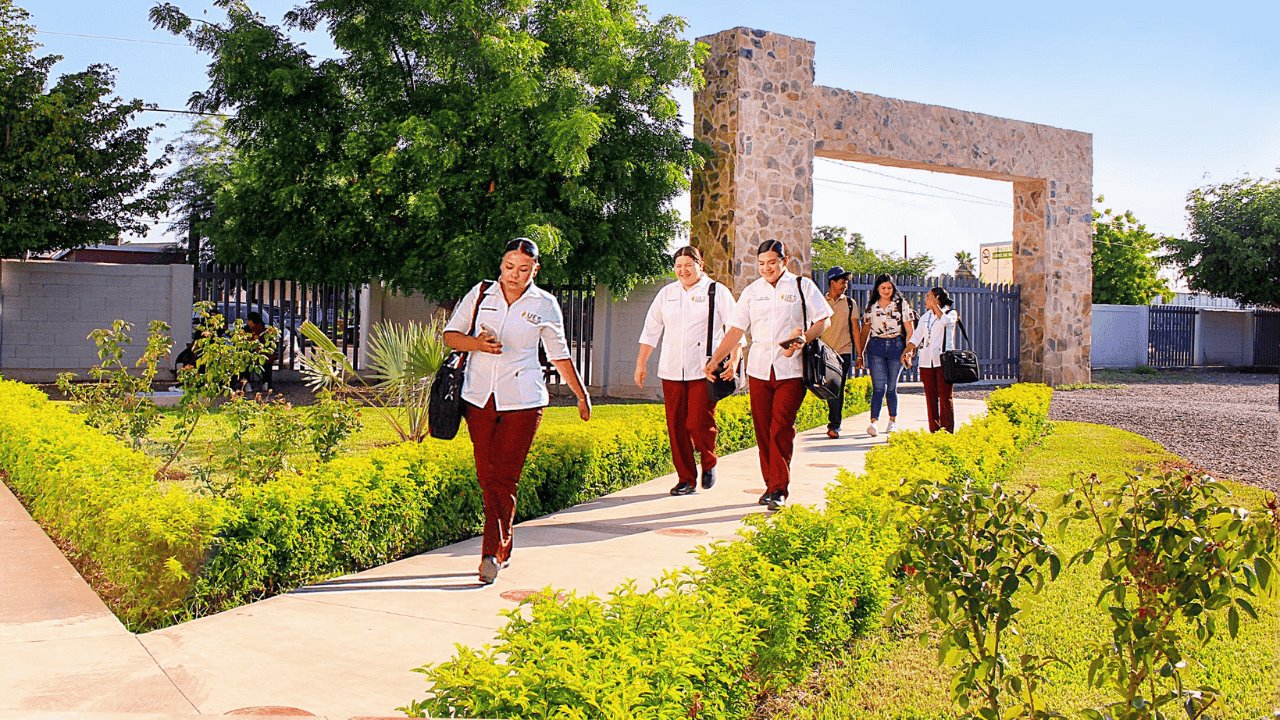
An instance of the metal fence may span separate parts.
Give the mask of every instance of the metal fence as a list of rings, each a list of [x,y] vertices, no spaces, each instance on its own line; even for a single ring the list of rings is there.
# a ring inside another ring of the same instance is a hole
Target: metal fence
[[[1149,310],[1148,345],[1148,365],[1158,368],[1178,368],[1191,367],[1194,363],[1195,324],[1198,310],[1193,307],[1152,305]]]
[[[282,369],[298,369],[301,356],[309,343],[299,332],[304,321],[310,320],[342,349],[355,369],[359,369],[359,350],[362,340],[360,329],[360,285],[341,286],[303,283],[290,280],[250,280],[242,267],[207,263],[196,266],[194,277],[194,302],[208,301],[230,322],[246,319],[250,312],[260,312],[265,324],[279,329],[281,341],[275,367]]]
[[[1280,367],[1280,310],[1254,310],[1254,354],[1253,363],[1255,367],[1273,368]]]
[[[944,287],[952,299],[970,340],[970,347],[978,355],[983,380],[1017,380],[1020,368],[1020,287],[1012,284],[985,284],[976,279],[941,277],[903,277],[896,279],[897,287],[917,314],[924,313],[924,294],[934,287]],[[852,275],[847,293],[862,310],[868,305],[874,286],[874,275]],[[902,381],[918,381],[918,366],[903,372]],[[825,270],[814,270],[814,280],[825,291]],[[963,340],[957,331],[956,337],[963,346]],[[868,374],[865,369],[856,374]]]
[[[595,287],[574,287],[544,287],[543,289],[555,296],[560,305],[564,319],[565,333],[572,359],[584,386],[590,384],[592,371],[591,363],[593,339],[595,304]],[[549,384],[563,384],[563,380],[552,364],[544,363],[544,374]]]

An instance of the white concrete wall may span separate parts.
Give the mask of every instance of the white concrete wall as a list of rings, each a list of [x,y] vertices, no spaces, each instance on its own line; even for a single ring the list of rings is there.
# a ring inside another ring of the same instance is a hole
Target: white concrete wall
[[[622,301],[614,300],[608,288],[602,285],[597,288],[596,299],[594,337],[592,352],[592,373],[591,392],[595,395],[624,398],[639,398],[656,400],[661,398],[661,382],[657,376],[657,351],[649,359],[647,383],[643,389],[634,384],[635,361],[639,346],[638,342],[648,309],[659,289],[671,280],[663,279],[655,283],[637,287]]]
[[[34,382],[52,382],[59,372],[71,371],[83,374],[98,363],[95,346],[87,337],[93,329],[110,327],[116,318],[131,322],[133,343],[125,354],[129,363],[135,362],[145,347],[148,322],[156,319],[169,323],[175,344],[173,354],[162,370],[161,378],[172,378],[172,360],[190,339],[193,290],[193,267],[186,265],[151,265],[6,260],[0,261],[0,372],[8,378]]]
[[[1254,315],[1252,311],[1219,309],[1200,309],[1196,319],[1196,348],[1194,361],[1197,366],[1249,366],[1253,365],[1254,343]]]
[[[1149,310],[1148,306],[1134,306],[1094,304],[1092,318],[1092,335],[1091,364],[1093,368],[1131,368],[1148,363],[1148,344]]]

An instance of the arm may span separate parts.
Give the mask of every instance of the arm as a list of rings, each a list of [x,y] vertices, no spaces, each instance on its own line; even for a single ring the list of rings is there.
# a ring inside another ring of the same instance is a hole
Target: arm
[[[452,349],[462,352],[484,352],[494,354],[500,354],[502,350],[502,344],[497,338],[489,335],[471,336],[459,331],[446,331],[443,336],[444,343]]]
[[[462,352],[471,352],[476,351],[497,354],[501,353],[503,347],[496,337],[483,333],[477,336],[468,334],[472,327],[472,320],[475,316],[477,306],[480,301],[480,285],[476,285],[463,299],[455,309],[445,328],[442,339],[451,349]]]
[[[743,329],[731,325],[726,332],[725,336],[712,354],[705,368],[706,373],[709,379],[714,377],[713,373],[722,360],[729,356],[733,352],[740,352],[740,342],[746,333]]]
[[[591,404],[590,397],[580,380],[578,373],[571,359],[566,358],[551,361],[562,378],[566,380],[571,390],[578,398],[577,405],[580,417],[584,421],[589,421],[591,414]]]
[[[662,311],[662,305],[670,285],[658,290],[647,312],[640,337],[634,377],[637,386],[643,387],[647,373],[647,363],[664,332],[665,323]]]
[[[647,376],[647,363],[655,347],[651,345],[641,342],[638,350],[634,375],[635,384],[639,387],[644,387]]]

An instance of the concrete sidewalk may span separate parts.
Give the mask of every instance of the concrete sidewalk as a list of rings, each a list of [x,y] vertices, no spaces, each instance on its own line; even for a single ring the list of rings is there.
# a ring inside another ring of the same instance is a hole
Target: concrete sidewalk
[[[716,488],[676,499],[666,493],[675,482],[672,474],[516,527],[513,562],[490,588],[476,582],[479,538],[166,629],[135,636],[121,626],[2,485],[0,497],[0,720],[16,717],[58,718],[103,713],[102,720],[122,717],[177,718],[275,706],[332,718],[400,715],[394,709],[424,695],[426,684],[412,668],[453,657],[456,644],[479,646],[492,640],[507,611],[529,594],[547,586],[603,596],[629,577],[645,583],[667,570],[690,564],[694,547],[733,538],[744,516],[765,511],[755,501],[763,489],[755,448],[721,458]],[[845,437],[831,441],[822,427],[797,435],[790,502],[820,505],[824,489],[841,469],[860,471],[866,451],[886,440],[865,436],[866,413],[845,420]],[[898,427],[909,431],[925,427],[923,397],[902,395]],[[957,423],[986,410],[982,401],[956,399]]]

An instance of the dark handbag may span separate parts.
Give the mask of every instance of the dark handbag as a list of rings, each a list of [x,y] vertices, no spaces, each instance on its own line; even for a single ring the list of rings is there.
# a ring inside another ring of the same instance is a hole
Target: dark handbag
[[[742,368],[740,359],[734,378],[727,380],[722,379],[718,376],[727,368],[728,358],[726,357],[717,367],[715,371],[716,379],[708,380],[709,386],[708,391],[712,405],[732,395],[738,390],[738,378],[742,378]],[[714,327],[716,283],[712,282],[709,287],[708,292],[709,313],[706,343],[708,360],[714,351],[712,344]]]
[[[428,403],[428,431],[431,437],[449,441],[455,437],[460,427],[462,412],[462,392],[465,379],[465,369],[468,352],[456,351],[451,352],[437,372],[432,382]],[[474,334],[479,305],[493,281],[483,281],[475,303],[469,334]]]
[[[840,397],[844,379],[844,367],[838,354],[821,340],[816,338],[802,347],[803,384],[820,399],[829,401]],[[801,278],[797,276],[797,283],[799,290],[799,300],[802,308],[803,326],[805,333],[808,329],[807,310]]]
[[[944,349],[941,355],[941,364],[944,380],[951,384],[964,384],[976,382],[981,380],[981,372],[977,355],[972,350],[964,349],[946,350],[946,334],[944,330]],[[970,345],[968,336],[961,321],[957,320],[957,326],[963,335],[966,345]]]

